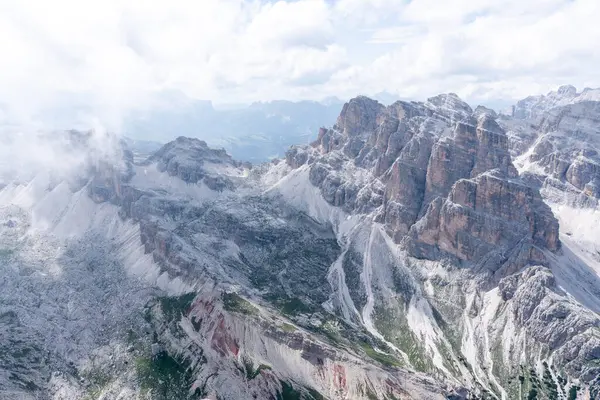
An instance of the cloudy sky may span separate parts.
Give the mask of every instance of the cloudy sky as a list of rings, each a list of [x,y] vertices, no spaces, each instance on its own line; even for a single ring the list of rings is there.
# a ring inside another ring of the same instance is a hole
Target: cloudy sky
[[[306,0],[284,1],[250,0],[97,0],[0,0],[0,111],[23,116],[49,109],[71,112],[79,107],[90,107],[117,115],[125,110],[147,107],[156,92],[181,91],[192,98],[209,99],[219,103],[238,103],[275,99],[321,99],[327,96],[348,97],[387,91],[403,98],[422,99],[441,92],[455,92],[472,103],[505,101],[547,91],[565,83],[572,83],[579,88],[600,86],[600,0]]]

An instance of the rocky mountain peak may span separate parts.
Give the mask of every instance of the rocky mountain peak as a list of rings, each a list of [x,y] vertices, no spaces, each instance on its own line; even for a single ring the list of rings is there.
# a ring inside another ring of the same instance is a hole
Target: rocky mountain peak
[[[295,168],[309,164],[311,182],[321,188],[326,200],[347,210],[378,209],[379,217],[394,240],[399,243],[407,240],[411,254],[419,258],[436,259],[448,254],[474,264],[501,248],[508,251],[519,243],[523,248],[520,265],[530,262],[541,262],[539,254],[531,251],[534,245],[553,250],[558,249],[558,224],[536,190],[521,182],[510,157],[508,137],[491,110],[480,107],[474,111],[454,93],[432,97],[425,103],[397,102],[388,107],[363,97],[352,100],[344,106],[336,131],[323,129],[311,149],[294,148],[288,155],[288,164]],[[509,204],[519,204],[521,213],[514,214],[504,208]],[[507,260],[494,258],[489,269],[496,270]],[[351,165],[357,172],[348,177],[346,165]],[[374,178],[361,181],[355,177],[370,175]],[[520,229],[508,229],[507,225],[515,225]]]
[[[227,153],[224,149],[214,149],[209,147],[205,141],[194,138],[182,137],[178,137],[177,139],[165,145],[150,158],[155,159],[161,159],[165,160],[175,158],[182,162],[195,162],[202,163],[206,162],[225,163],[234,163],[233,159]]]
[[[345,103],[339,116],[337,122],[337,127],[345,136],[355,136],[360,133],[369,132],[373,131],[377,125],[377,119],[380,114],[386,108],[382,104],[365,96],[358,96]]]
[[[146,164],[156,163],[158,170],[162,172],[165,171],[172,176],[176,176],[188,183],[196,183],[202,181],[212,188],[220,190],[233,187],[231,181],[225,177],[219,175],[229,168],[240,168],[242,164],[234,160],[231,157],[224,149],[213,149],[208,147],[207,143],[199,139],[183,137],[179,137],[175,140],[165,145],[151,156],[146,162]]]
[[[448,119],[448,122],[452,124],[472,114],[473,111],[469,105],[458,97],[455,93],[450,93],[446,94],[441,94],[427,99],[425,106],[433,110],[444,118]]]
[[[600,89],[589,89],[579,93],[575,87],[571,85],[562,85],[556,91],[552,91],[545,95],[530,96],[517,102],[513,108],[512,117],[519,119],[528,119],[537,120],[546,112],[556,107],[587,101],[600,101]]]
[[[498,118],[498,113],[494,110],[484,106],[480,105],[478,105],[474,111],[475,116],[479,116],[483,114],[487,114],[494,118]]]
[[[456,111],[462,111],[466,114],[472,113],[471,107],[465,102],[455,93],[448,93],[446,94],[440,94],[436,96],[427,99],[427,103],[432,105],[436,107],[448,109]]]
[[[557,90],[557,94],[560,96],[565,96],[574,97],[577,93],[577,89],[572,85],[561,85]]]

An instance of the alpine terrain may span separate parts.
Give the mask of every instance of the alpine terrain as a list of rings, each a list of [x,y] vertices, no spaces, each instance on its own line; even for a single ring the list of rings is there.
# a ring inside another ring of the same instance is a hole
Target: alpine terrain
[[[563,86],[555,92],[518,101],[508,116],[481,106],[473,109],[455,94],[442,94],[421,102],[398,101],[387,107],[362,95],[344,104],[335,126],[321,129],[311,145],[292,146],[283,159],[260,165],[242,163],[196,139],[180,137],[146,157],[135,157],[124,140],[99,132],[57,132],[8,137],[2,145],[0,192],[0,399],[215,399],[230,400],[263,399],[387,399],[600,399],[600,91]]]

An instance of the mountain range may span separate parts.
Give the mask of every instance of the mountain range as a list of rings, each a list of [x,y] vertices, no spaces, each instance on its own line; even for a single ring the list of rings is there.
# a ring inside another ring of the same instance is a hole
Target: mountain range
[[[180,136],[194,137],[206,141],[211,147],[224,147],[235,159],[256,162],[262,162],[275,158],[282,157],[289,146],[301,143],[307,144],[311,141],[320,127],[333,124],[344,102],[336,98],[328,99],[324,102],[306,101],[294,102],[281,100],[269,102],[259,102],[244,106],[215,108],[210,101],[185,100],[169,102],[163,106],[141,111],[134,112],[127,117],[122,130],[125,135],[134,139],[157,142],[156,149],[162,143],[166,143]]]
[[[257,102],[247,105],[233,105],[223,104],[215,106],[209,101],[194,100],[180,93],[161,93],[154,107],[133,112],[127,115],[122,131],[125,136],[146,142],[154,142],[154,150],[179,136],[193,137],[206,141],[209,146],[225,148],[236,160],[258,163],[277,158],[282,158],[289,147],[296,144],[307,144],[314,140],[320,127],[333,125],[344,102],[336,97],[329,97],[321,101],[294,101],[278,100],[266,102]],[[391,104],[399,98],[387,92],[380,92],[372,97],[385,104]]]
[[[546,95],[529,97],[514,104],[509,116],[481,106],[474,109],[451,92],[421,102],[397,101],[387,106],[361,95],[337,107],[335,124],[320,128],[314,141],[301,140],[281,157],[260,165],[243,162],[197,138],[180,137],[158,148],[98,132],[72,131],[14,139],[5,144],[0,179],[0,258],[3,269],[0,308],[0,398],[13,399],[437,399],[600,399],[600,90],[564,86]],[[282,115],[288,113],[287,103],[276,104]],[[250,106],[264,114],[263,104]]]

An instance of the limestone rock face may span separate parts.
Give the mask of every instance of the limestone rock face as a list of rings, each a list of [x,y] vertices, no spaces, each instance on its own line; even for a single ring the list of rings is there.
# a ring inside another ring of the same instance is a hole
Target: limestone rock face
[[[464,178],[474,177],[486,171],[496,169],[508,178],[513,178],[518,175],[510,160],[507,137],[497,123],[490,117],[484,114],[477,121],[474,117],[458,122],[454,131],[453,137],[438,141],[433,148],[431,157],[429,161],[426,194],[426,199],[431,199],[437,196],[446,196],[454,183],[458,180]]]
[[[488,115],[493,118],[495,119],[498,117],[498,113],[494,110],[481,105],[480,105],[478,106],[477,106],[473,113],[477,117],[481,116],[482,115]]]
[[[536,120],[523,120],[522,131],[527,140],[519,143],[512,141],[517,145],[510,151],[517,160],[516,165],[523,172],[536,176],[545,195],[554,197],[558,194],[557,190],[570,193],[566,198],[568,204],[583,206],[597,204],[599,199],[598,184],[600,177],[600,102],[580,99],[584,94],[588,95],[594,91],[588,91],[574,98],[568,98],[573,102],[554,107],[539,113]],[[515,125],[514,122],[501,122],[502,125]]]
[[[555,251],[559,249],[558,225],[536,190],[521,180],[511,160],[508,137],[496,120],[498,115],[480,106],[475,112],[453,93],[430,98],[426,103],[397,102],[387,108],[362,96],[345,104],[336,127],[320,130],[317,140],[310,147],[290,149],[286,162],[291,168],[308,167],[311,183],[320,188],[325,200],[350,212],[378,209],[379,219],[396,243],[406,241],[410,253],[419,258],[436,259],[449,255],[476,264],[493,253],[489,268],[496,270],[508,259],[508,253],[519,243],[523,253],[519,258],[521,264],[538,259],[540,253],[532,250],[532,245]],[[383,187],[381,202],[372,200],[379,197],[373,190],[377,187]],[[577,169],[572,175],[583,175]]]
[[[591,89],[587,88],[580,93],[578,93],[576,88],[571,85],[563,85],[556,91],[551,91],[546,95],[530,96],[516,103],[512,111],[512,116],[517,119],[529,119],[536,120],[546,112],[554,108],[566,105],[574,104],[587,101],[600,101],[600,89]]]
[[[436,254],[450,253],[462,260],[468,260],[477,263],[493,252],[501,255],[497,262],[519,243],[525,242],[554,251],[559,249],[558,224],[550,210],[543,202],[537,190],[530,187],[520,180],[509,156],[507,137],[497,123],[488,114],[483,114],[476,123],[471,119],[459,123],[452,138],[446,140],[434,148],[428,169],[426,199],[445,197],[444,201],[432,204],[426,212],[423,223],[417,223],[412,230],[409,241],[412,254],[421,258],[436,258]]]
[[[375,129],[378,124],[378,118],[385,107],[376,101],[363,96],[360,96],[351,100],[344,105],[337,121],[337,125],[340,131],[345,135],[349,137],[360,135]]]
[[[600,178],[600,159],[598,152],[600,141],[600,102],[582,102],[577,104],[566,106],[549,112],[543,117],[540,127],[543,136],[540,145],[536,146],[534,160],[554,177],[566,181],[578,189],[583,191],[587,184],[592,184]],[[582,139],[587,144],[581,147]]]
[[[598,318],[592,309],[600,311],[600,302],[587,309],[568,299],[559,288],[585,270],[571,253],[579,250],[571,244],[565,248],[551,200],[573,198],[568,204],[593,208],[599,185],[597,173],[599,111],[597,102],[590,101],[597,92],[590,90],[578,94],[574,88],[566,86],[551,94],[519,102],[512,117],[480,106],[473,110],[453,94],[436,96],[423,103],[401,101],[384,108],[362,99],[351,101],[345,110],[353,110],[353,118],[341,117],[334,128],[320,130],[317,140],[301,156],[301,162],[287,161],[292,170],[307,171],[311,184],[317,187],[325,201],[351,215],[371,216],[407,256],[408,269],[421,265],[436,266],[451,275],[460,271],[478,282],[479,291],[459,306],[472,320],[464,325],[465,333],[484,325],[490,342],[475,345],[481,355],[492,348],[503,353],[505,369],[498,369],[494,374],[515,374],[514,366],[524,362],[516,356],[550,342],[550,350],[574,376],[579,376],[594,387],[597,367],[586,361],[598,352]],[[371,286],[385,293],[387,279],[393,283],[392,298],[403,298],[409,309],[418,292],[403,268],[397,266]],[[364,316],[370,302],[364,298],[367,291],[352,283],[356,262],[346,264],[344,255],[341,262],[346,280],[352,304],[361,305]],[[444,293],[435,308],[447,313],[445,278],[440,278],[425,288],[426,297]],[[452,313],[434,317],[441,326],[454,327],[454,320],[463,317]],[[395,306],[386,293],[375,313],[391,313]],[[600,293],[592,287],[597,280],[591,274],[586,290],[595,299]],[[384,332],[391,324],[384,318],[376,321]],[[396,309],[395,321],[410,318]],[[372,244],[372,234],[356,239]],[[406,328],[398,321],[396,335]],[[359,276],[368,277],[370,273],[367,266]],[[514,390],[504,398],[519,396]],[[351,129],[346,129],[347,120],[352,122]],[[423,275],[436,274],[429,269]],[[572,287],[570,293],[579,291]]]
[[[461,179],[454,184],[447,198],[431,203],[422,222],[415,224],[411,231],[409,242],[412,254],[420,258],[435,259],[439,253],[449,253],[461,259],[478,263],[492,254],[498,257],[496,265],[489,265],[488,268],[498,268],[501,262],[508,260],[508,253],[518,245],[528,243],[529,247],[523,250],[529,254],[531,245],[555,251],[559,249],[558,225],[549,208],[543,202],[538,192],[523,183],[506,180],[500,173],[481,174],[473,179]],[[540,260],[526,257],[525,262],[539,262]]]
[[[588,361],[597,357],[600,350],[600,337],[595,333],[598,328],[599,320],[582,309],[580,305],[574,304],[554,295],[558,290],[556,279],[548,269],[540,267],[536,267],[519,274],[515,274],[500,280],[499,289],[503,298],[512,303],[511,312],[518,323],[524,326],[536,327],[530,330],[535,339],[546,343],[550,351],[555,351],[556,361],[562,365],[571,373],[582,374],[587,380],[591,376],[597,377],[600,372],[600,367]]]

